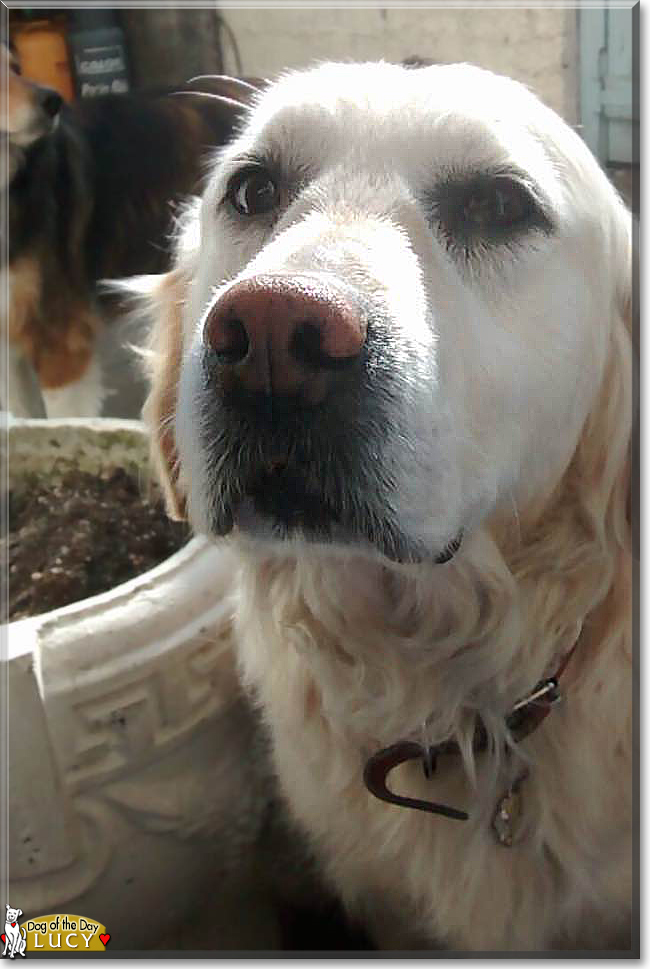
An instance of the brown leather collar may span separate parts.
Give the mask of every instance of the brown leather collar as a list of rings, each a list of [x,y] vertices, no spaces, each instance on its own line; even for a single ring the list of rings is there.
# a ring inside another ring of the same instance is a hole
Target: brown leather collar
[[[461,754],[460,746],[456,740],[450,739],[429,747],[414,740],[402,740],[378,751],[367,759],[363,774],[365,786],[377,798],[392,804],[442,815],[457,820],[467,820],[469,816],[466,812],[446,805],[396,794],[387,787],[388,775],[396,766],[413,759],[421,759],[425,777],[430,778],[435,770],[438,756],[445,754]],[[577,641],[564,658],[554,676],[539,682],[528,695],[516,703],[506,718],[506,725],[513,740],[518,743],[537,729],[561,697],[559,691],[559,680],[576,648]],[[473,742],[474,752],[484,751],[488,745],[488,734],[482,721],[477,718]]]

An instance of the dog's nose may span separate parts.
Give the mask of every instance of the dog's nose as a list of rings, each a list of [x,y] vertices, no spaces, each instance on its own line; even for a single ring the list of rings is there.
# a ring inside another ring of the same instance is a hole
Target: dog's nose
[[[217,366],[230,378],[230,386],[237,384],[245,390],[273,394],[297,394],[309,403],[320,403],[328,391],[334,372],[347,368],[358,359],[365,345],[366,328],[359,311],[343,293],[320,279],[303,276],[259,275],[233,285],[211,308],[205,321],[203,334],[204,344],[213,351]]]
[[[59,112],[63,103],[63,98],[57,91],[47,88],[42,88],[39,92],[39,100],[42,108],[49,117],[54,118]]]

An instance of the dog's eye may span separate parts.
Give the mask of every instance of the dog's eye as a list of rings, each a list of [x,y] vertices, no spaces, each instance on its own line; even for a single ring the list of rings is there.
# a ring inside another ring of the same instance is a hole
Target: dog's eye
[[[227,191],[226,196],[237,212],[243,215],[252,216],[268,212],[278,204],[278,189],[274,180],[266,169],[258,167],[252,168],[248,167],[235,174],[230,180]]]
[[[435,206],[441,226],[450,243],[466,248],[479,241],[494,242],[506,241],[523,231],[533,227],[550,232],[550,223],[533,194],[526,185],[516,179],[505,176],[479,177],[460,183],[450,183],[438,192]]]
[[[476,231],[486,233],[501,228],[509,228],[520,224],[526,217],[531,209],[531,201],[524,192],[512,183],[494,187],[490,190],[473,190],[461,203],[461,225],[465,231]]]

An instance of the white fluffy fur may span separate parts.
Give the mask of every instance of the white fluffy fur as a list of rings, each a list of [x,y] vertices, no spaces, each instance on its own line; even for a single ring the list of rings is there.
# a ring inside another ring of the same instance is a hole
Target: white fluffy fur
[[[329,878],[385,946],[429,945],[464,950],[629,947],[632,897],[631,778],[632,774],[629,487],[632,370],[630,332],[631,225],[624,206],[577,134],[519,84],[463,64],[408,71],[388,64],[328,65],[286,76],[262,95],[244,132],[219,158],[203,200],[189,209],[175,267],[155,297],[151,395],[146,409],[172,509],[204,530],[209,477],[196,430],[197,351],[205,306],[235,281],[262,272],[314,271],[341,275],[388,312],[403,356],[403,393],[393,416],[412,431],[390,442],[400,522],[432,549],[464,528],[463,547],[449,564],[399,566],[356,548],[238,542],[241,558],[234,636],[246,682],[254,688],[272,732],[276,768],[291,808],[311,837]],[[451,257],[426,218],[425,192],[442,172],[514,165],[526,172],[544,194],[556,231],[492,249],[468,264]],[[235,222],[219,203],[237,156],[264,145],[308,173],[305,187],[272,228]],[[366,792],[362,780],[363,761],[375,749],[420,732],[426,720],[429,741],[458,737],[465,758],[443,758],[432,782],[415,763],[399,768],[391,782],[399,791],[466,808],[472,817],[461,823],[381,803]],[[505,712],[545,674],[549,675],[577,639],[576,651],[562,680],[563,702],[509,758],[503,755]],[[521,839],[511,850],[496,844],[490,825],[496,802],[525,762],[531,774],[523,787],[524,825]],[[494,754],[471,755],[469,739],[478,713],[496,742]]]
[[[100,361],[94,356],[82,377],[60,388],[42,390],[42,396],[44,401],[47,417],[55,419],[63,417],[90,416],[96,416],[100,414],[106,393],[103,386]]]

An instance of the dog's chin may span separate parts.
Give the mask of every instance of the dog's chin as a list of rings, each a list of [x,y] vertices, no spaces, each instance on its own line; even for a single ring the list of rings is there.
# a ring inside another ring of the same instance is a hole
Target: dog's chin
[[[4,137],[8,140],[11,148],[19,149],[23,151],[32,147],[55,132],[59,124],[59,116],[53,118],[45,117],[36,119],[32,123],[25,127],[16,131],[6,133]]]
[[[287,497],[275,505],[271,492],[263,494],[247,495],[211,515],[210,532],[215,537],[229,537],[248,548],[263,548],[265,552],[292,553],[309,549],[320,554],[347,555],[362,555],[401,565],[426,563],[444,564],[452,559],[460,547],[462,539],[462,531],[441,546],[429,548],[406,534],[389,520],[374,522],[372,526],[361,521],[344,521],[334,513],[325,500],[320,501],[314,496],[299,504]]]
[[[53,119],[46,119],[16,132],[0,132],[0,150],[4,157],[4,162],[0,167],[0,179],[1,187],[5,188],[24,167],[29,149],[38,146],[54,132],[58,126],[59,120],[58,116]]]

